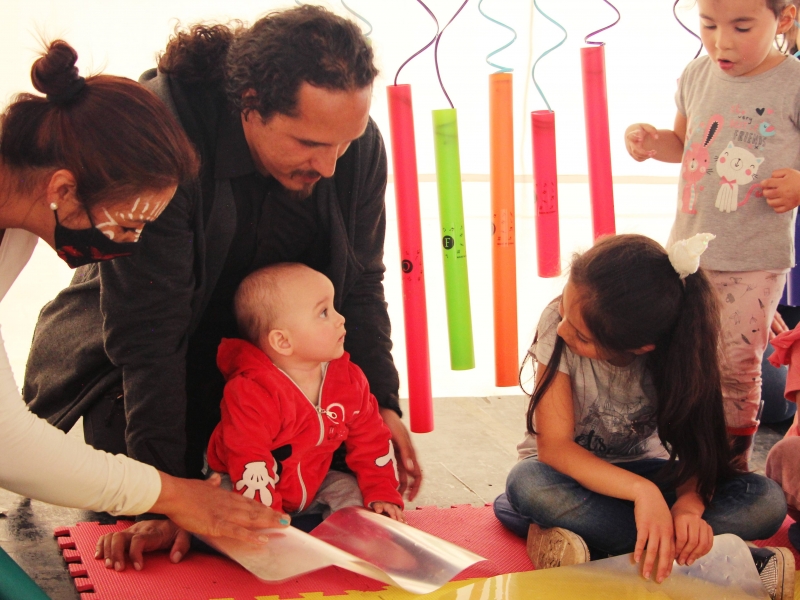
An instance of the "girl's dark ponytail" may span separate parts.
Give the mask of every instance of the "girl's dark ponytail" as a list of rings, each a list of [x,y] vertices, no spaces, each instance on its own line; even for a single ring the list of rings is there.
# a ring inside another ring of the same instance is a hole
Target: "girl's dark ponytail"
[[[710,501],[717,483],[734,475],[723,412],[720,367],[720,318],[716,295],[708,279],[701,269],[683,280],[683,300],[674,325],[656,344],[656,348],[647,358],[659,399],[657,415],[659,436],[670,453],[670,461],[667,471],[677,487],[693,477],[697,477],[697,490],[706,503]]]

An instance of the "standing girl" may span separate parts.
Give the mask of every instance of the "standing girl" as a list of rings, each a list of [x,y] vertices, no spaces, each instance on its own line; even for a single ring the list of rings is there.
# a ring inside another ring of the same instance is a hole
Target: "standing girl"
[[[528,436],[518,447],[521,459],[508,475],[506,493],[495,501],[495,514],[506,527],[528,539],[528,551],[536,569],[588,561],[590,548],[598,554],[615,555],[633,551],[637,562],[644,556],[643,574],[649,578],[658,554],[657,581],[670,574],[673,558],[688,565],[710,550],[714,534],[733,533],[747,539],[762,539],[776,533],[785,517],[786,506],[778,485],[762,476],[738,473],[732,469],[724,422],[718,360],[719,318],[715,293],[704,273],[698,270],[699,256],[710,236],[704,234],[675,245],[669,256],[659,244],[641,235],[622,235],[605,238],[574,261],[563,294],[543,311],[529,355],[536,365],[536,383],[527,413]]]
[[[638,162],[651,158],[667,162],[682,162],[677,214],[670,240],[682,239],[703,230],[718,237],[701,262],[719,298],[725,359],[722,364],[722,381],[726,422],[738,464],[745,469],[761,413],[761,360],[768,341],[770,325],[785,284],[786,273],[794,264],[794,211],[800,200],[800,119],[800,62],[779,52],[774,40],[792,28],[797,11],[792,0],[698,0],[702,39],[707,55],[690,62],[680,79],[676,96],[678,110],[673,129],[659,129],[638,122],[626,130],[626,147]]]

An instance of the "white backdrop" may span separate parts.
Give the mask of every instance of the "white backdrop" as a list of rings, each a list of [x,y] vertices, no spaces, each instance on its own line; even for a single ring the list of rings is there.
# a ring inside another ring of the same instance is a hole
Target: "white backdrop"
[[[432,46],[403,69],[399,82],[412,84],[421,193],[434,396],[476,396],[518,392],[494,387],[490,246],[487,76],[495,70],[484,62],[487,54],[510,39],[510,33],[479,15],[478,0],[472,0],[445,33],[438,49],[442,79],[458,111],[476,358],[476,370],[450,372],[444,304],[435,184],[430,183],[434,169],[431,110],[448,107],[436,78]],[[607,79],[618,231],[640,231],[665,243],[674,212],[676,165],[634,162],[625,151],[621,135],[629,123],[642,120],[669,127],[675,116],[674,92],[677,78],[700,44],[672,18],[672,0],[615,0],[623,18],[618,25],[598,37],[606,42]],[[135,3],[116,0],[0,0],[0,105],[5,105],[17,91],[32,91],[28,72],[39,48],[38,38],[63,37],[78,50],[81,73],[101,71],[133,78],[154,65],[157,52],[162,49],[175,25],[239,18],[249,22],[273,8],[291,6],[294,2],[265,0],[143,0]],[[567,263],[571,253],[591,245],[583,107],[579,51],[585,35],[612,22],[616,15],[602,0],[540,1],[539,6],[568,29],[568,42],[540,61],[536,77],[556,115],[563,262]],[[531,174],[529,113],[546,107],[531,83],[529,68],[537,56],[560,40],[561,32],[538,13],[532,14],[531,0],[484,0],[483,10],[517,29],[517,42],[492,60],[514,69],[516,169],[521,176]],[[400,64],[432,38],[436,26],[416,0],[345,0],[373,24],[373,44],[381,74],[375,85],[372,114],[389,142],[385,91]],[[50,249],[41,244],[28,267],[0,307],[0,322],[16,375],[21,378],[38,309],[69,281],[70,271]],[[536,277],[532,185],[523,182],[517,186],[517,238],[520,356],[528,346],[541,310],[560,290],[564,278],[546,280]],[[393,190],[390,184],[387,195],[386,293],[394,329],[395,357],[401,376],[401,396],[406,388],[402,303]],[[464,0],[427,0],[443,26]],[[678,12],[686,23],[697,29],[697,15],[691,0],[683,0]],[[317,1],[338,13],[349,16],[339,1]]]
[[[154,65],[156,53],[163,48],[176,23],[189,24],[202,20],[223,21],[236,18],[251,22],[272,8],[292,6],[293,2],[270,0],[144,0],[136,2],[116,0],[1,0],[0,15],[0,104],[5,105],[15,91],[30,90],[29,69],[38,47],[37,37],[63,37],[77,49],[82,72],[101,70],[133,78]],[[628,159],[620,139],[626,125],[642,119],[669,126],[675,115],[674,93],[676,80],[700,44],[672,18],[672,0],[613,0],[623,16],[617,25],[594,39],[605,40],[613,167],[617,175],[674,175],[673,168],[655,163],[642,167]],[[459,114],[462,173],[488,173],[488,105],[487,76],[495,70],[484,61],[487,54],[510,39],[510,33],[479,15],[478,0],[471,0],[444,34],[439,45],[439,63],[444,84]],[[543,59],[537,67],[537,79],[556,115],[559,172],[567,174],[587,173],[579,49],[585,35],[614,21],[615,13],[601,0],[541,0],[538,5],[566,28],[569,36],[565,44]],[[347,0],[348,5],[373,23],[372,38],[381,74],[375,86],[372,114],[387,136],[385,86],[391,84],[400,65],[433,37],[436,25],[416,0]],[[537,56],[560,40],[562,33],[538,13],[532,14],[532,0],[483,0],[483,11],[517,29],[518,41],[492,60],[514,69],[517,148],[529,146],[530,111],[546,108],[530,81],[529,66]],[[437,81],[432,46],[403,69],[399,82],[411,84],[414,100],[420,173],[434,173],[431,110],[449,107]],[[464,0],[426,0],[443,27]],[[697,29],[696,10],[691,0],[682,0],[679,13],[687,24]],[[531,173],[530,150],[518,154],[518,173]],[[345,16],[349,15],[338,0],[315,1]]]

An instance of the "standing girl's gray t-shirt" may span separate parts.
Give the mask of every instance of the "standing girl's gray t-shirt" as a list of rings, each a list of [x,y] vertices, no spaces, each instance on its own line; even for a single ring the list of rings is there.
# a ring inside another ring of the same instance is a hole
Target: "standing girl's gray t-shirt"
[[[679,183],[677,213],[669,244],[701,232],[714,233],[717,237],[701,258],[701,267],[721,271],[785,270],[794,265],[794,211],[778,214],[767,203],[762,195],[760,181],[770,178],[775,170],[783,168],[800,169],[800,62],[791,56],[769,71],[757,75],[734,77],[726,74],[706,55],[689,63],[679,81],[676,101],[679,113],[686,116],[687,129]]]
[[[617,367],[606,361],[587,358],[574,354],[565,344],[558,370],[569,375],[572,385],[574,416],[574,441],[600,458],[612,463],[618,463],[653,458],[668,458],[668,454],[658,438],[656,419],[657,397],[644,356],[639,356],[627,367]],[[536,341],[529,351],[542,364],[549,364],[557,337],[556,329],[561,319],[558,312],[558,299],[545,309],[538,325]],[[537,455],[535,435],[528,434],[517,447],[520,459]]]

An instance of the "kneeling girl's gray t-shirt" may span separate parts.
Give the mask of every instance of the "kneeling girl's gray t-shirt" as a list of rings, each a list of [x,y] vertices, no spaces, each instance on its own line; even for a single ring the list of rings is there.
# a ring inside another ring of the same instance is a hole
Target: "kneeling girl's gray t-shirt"
[[[574,415],[574,441],[600,458],[612,463],[619,463],[652,458],[668,458],[668,453],[658,438],[656,418],[657,401],[655,388],[644,356],[639,356],[627,367],[617,367],[606,361],[587,358],[574,354],[565,344],[558,370],[568,375],[572,384]],[[556,329],[561,319],[558,312],[558,299],[547,306],[543,313],[537,328],[537,339],[528,352],[541,363],[549,364],[557,337]],[[517,447],[520,459],[538,455],[536,448],[536,436],[528,433],[523,441]]]

